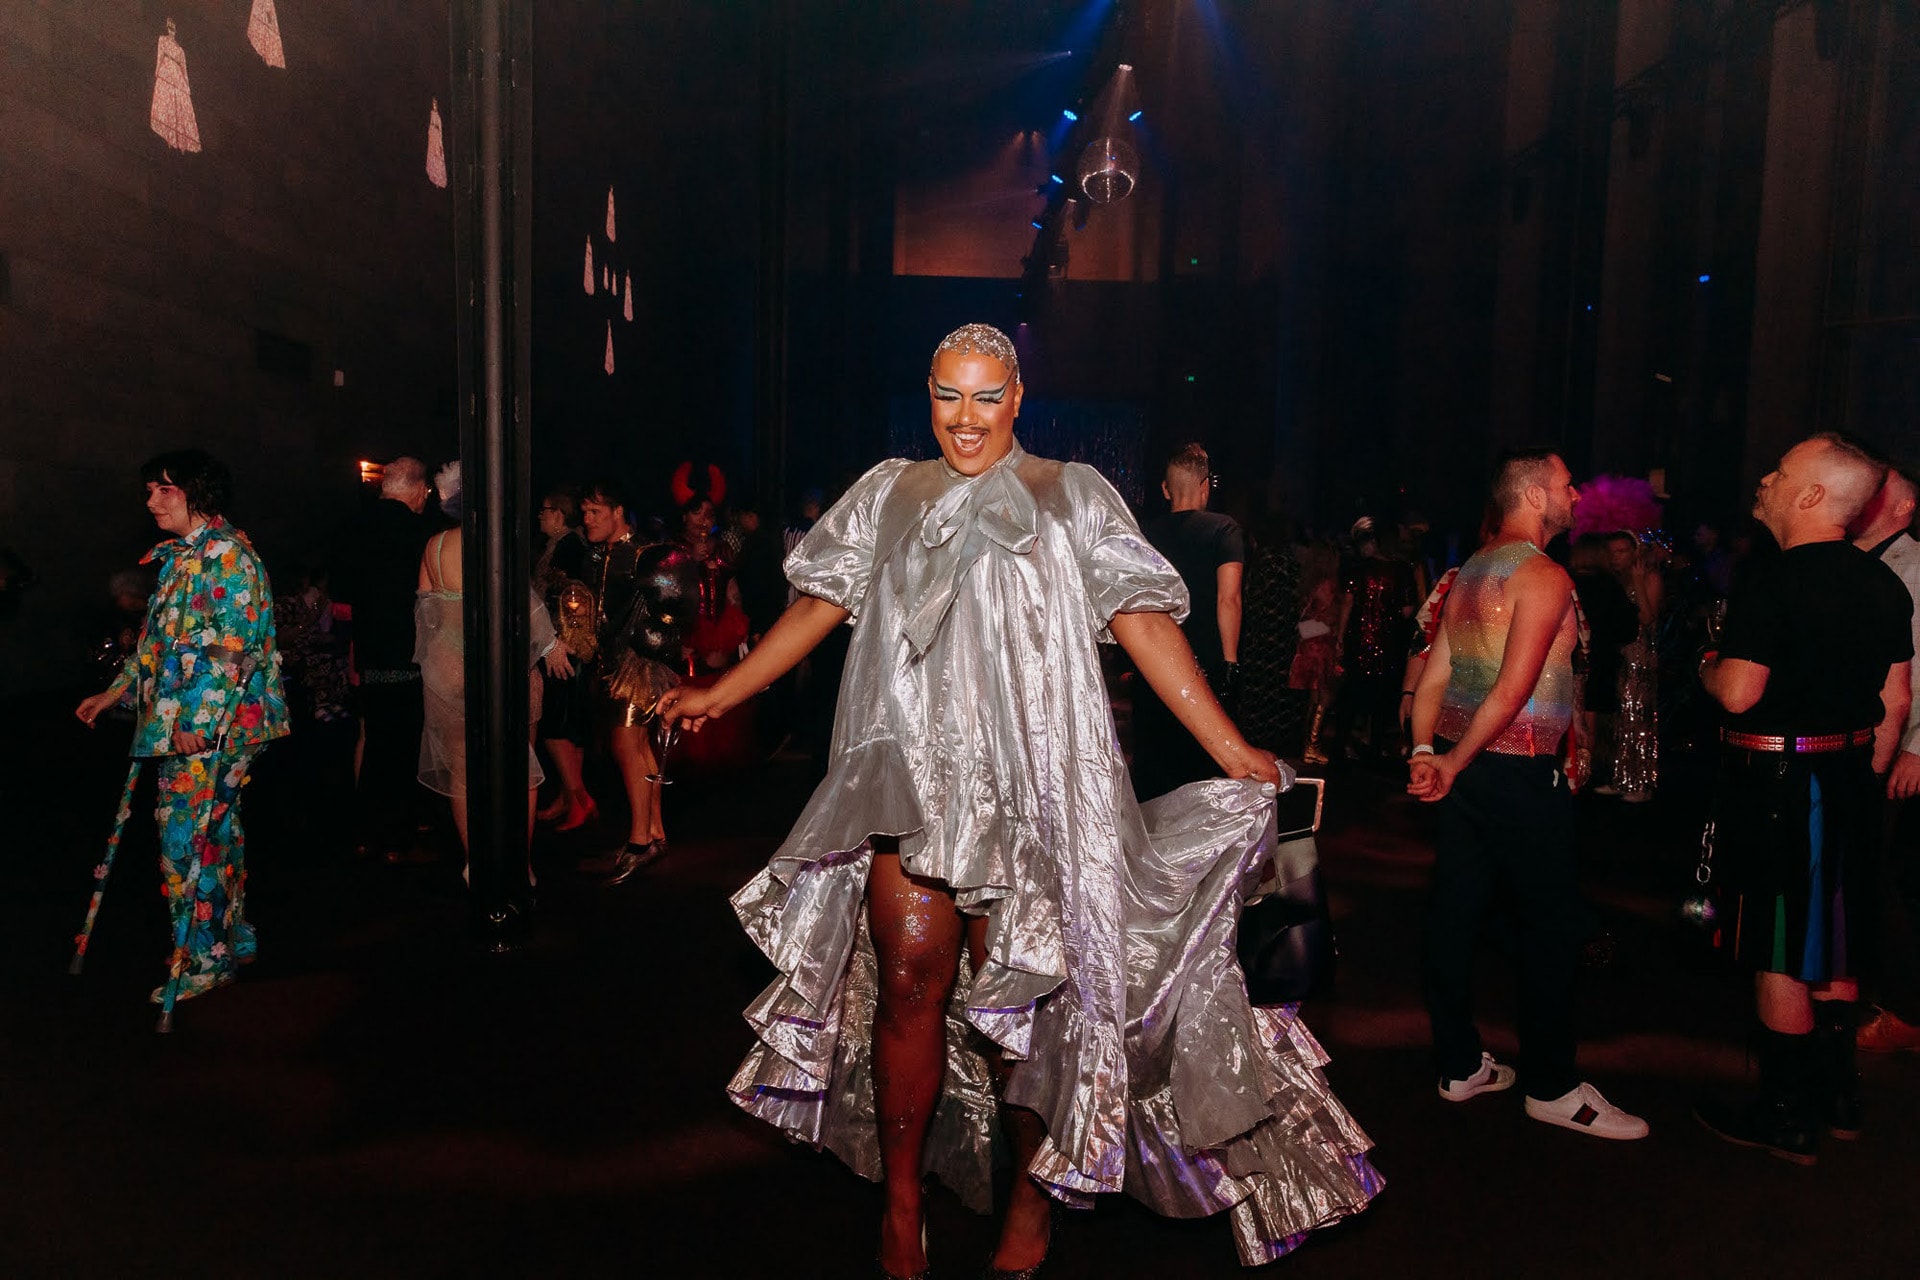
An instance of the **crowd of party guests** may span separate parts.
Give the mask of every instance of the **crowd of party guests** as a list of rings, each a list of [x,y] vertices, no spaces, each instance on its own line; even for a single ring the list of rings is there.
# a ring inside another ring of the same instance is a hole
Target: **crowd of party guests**
[[[659,690],[680,679],[708,680],[737,662],[790,601],[781,561],[820,511],[821,495],[806,493],[799,513],[782,527],[750,504],[663,485],[673,504],[636,504],[619,483],[607,479],[584,486],[556,486],[540,495],[529,605],[537,651],[530,656],[538,753],[530,763],[530,783],[548,786],[539,818],[569,832],[593,824],[600,812],[586,782],[589,753],[604,752],[627,792],[632,822],[615,875],[666,850],[645,710]],[[278,562],[272,608],[288,721],[298,732],[300,769],[330,794],[353,794],[356,804],[319,815],[321,840],[396,864],[434,861],[433,832],[443,816],[427,790],[448,797],[456,830],[465,838],[459,464],[432,471],[418,459],[400,456],[378,468],[377,487],[321,560]],[[90,662],[105,684],[135,657],[157,568],[150,562],[112,575]],[[791,689],[778,690],[762,728],[805,741],[804,706]],[[102,714],[126,722],[134,710],[110,705]],[[625,665],[625,698],[614,693]]]
[[[1226,516],[1198,510],[1212,522],[1197,553],[1186,546],[1196,515],[1177,506],[1168,518],[1145,526],[1150,539],[1183,571],[1195,593],[1196,652],[1215,652],[1231,629],[1231,657],[1219,656],[1221,682],[1250,741],[1308,764],[1397,761],[1405,756],[1413,692],[1459,564],[1474,548],[1474,539],[1436,537],[1418,511],[1391,522],[1362,515],[1341,535],[1305,535],[1280,515],[1255,516],[1244,527]],[[1719,627],[1735,577],[1759,553],[1746,526],[1727,546],[1717,525],[1702,523],[1682,548],[1661,528],[1583,532],[1549,549],[1564,558],[1575,582],[1581,621],[1580,675],[1582,756],[1592,794],[1638,804],[1652,799],[1659,784],[1661,749],[1692,751],[1710,740],[1714,716],[1702,701],[1691,663]],[[1168,466],[1168,493],[1196,464],[1205,476],[1205,450],[1190,444]],[[1233,615],[1216,617],[1215,575],[1231,575]]]
[[[666,850],[645,708],[674,679],[710,680],[739,660],[793,599],[781,562],[821,510],[822,494],[811,492],[782,527],[751,504],[724,500],[724,478],[695,493],[681,474],[661,488],[674,504],[636,504],[618,482],[553,487],[540,494],[532,580],[536,633],[552,638],[534,660],[541,820],[570,832],[600,817],[585,769],[590,751],[604,751],[626,790],[631,821],[616,877]],[[1254,744],[1312,764],[1403,758],[1413,690],[1456,567],[1472,542],[1435,535],[1417,511],[1393,520],[1362,516],[1341,536],[1305,536],[1277,513],[1240,522],[1208,509],[1217,481],[1197,443],[1170,458],[1161,490],[1170,510],[1146,524],[1147,535],[1187,579],[1195,607],[1185,629],[1202,665]],[[399,862],[429,860],[422,837],[436,814],[423,804],[422,783],[459,803],[456,697],[458,590],[458,464],[432,475],[420,460],[400,456],[379,469],[378,490],[322,561],[281,563],[275,612],[289,717],[302,731],[303,767],[356,796],[349,841],[364,855]],[[1711,718],[1686,665],[1711,631],[1754,540],[1702,525],[1683,550],[1657,529],[1583,533],[1571,541],[1570,560],[1583,616],[1581,736],[1594,793],[1646,801],[1657,789],[1663,738],[1687,748],[1711,733]],[[1206,771],[1200,752],[1135,681],[1136,788],[1150,796]],[[154,577],[149,567],[115,573],[99,623],[95,665],[109,679],[133,654]],[[807,673],[770,691],[761,722],[774,743],[819,747],[829,712],[804,696]],[[669,606],[660,592],[685,592]]]
[[[738,661],[793,598],[781,561],[822,508],[817,492],[781,527],[748,502],[720,503],[677,478],[667,510],[639,507],[617,482],[554,487],[540,494],[531,584],[560,660],[539,659],[539,758],[545,762],[541,820],[571,831],[597,820],[600,808],[585,780],[588,751],[604,750],[626,788],[633,823],[624,846],[638,855],[665,850],[644,711],[665,678],[709,680]],[[1474,540],[1436,535],[1419,513],[1357,519],[1341,536],[1307,535],[1271,512],[1240,522],[1207,509],[1216,484],[1203,447],[1186,445],[1167,464],[1162,492],[1170,510],[1146,523],[1147,535],[1188,580],[1195,607],[1185,629],[1202,665],[1254,744],[1309,763],[1397,761],[1405,755],[1412,694],[1456,567]],[[426,860],[421,782],[451,796],[447,759],[458,725],[427,731],[420,599],[431,594],[457,616],[444,567],[459,545],[437,536],[458,523],[458,465],[433,476],[419,460],[401,456],[382,467],[377,491],[326,560],[279,564],[276,617],[290,717],[303,730],[305,765],[356,794],[351,841],[363,854],[397,862]],[[1730,541],[1704,523],[1681,548],[1659,529],[1579,533],[1567,546],[1581,612],[1582,757],[1593,793],[1642,803],[1658,789],[1662,749],[1688,751],[1711,737],[1713,721],[1688,664],[1717,626],[1735,576],[1755,553],[1745,530]],[[1205,770],[1199,752],[1135,683],[1136,786],[1145,796]],[[153,580],[149,569],[115,573],[99,623],[95,665],[109,678],[133,652]],[[805,674],[764,698],[774,742],[818,745],[825,715],[800,696]],[[672,548],[665,577],[684,576],[685,606],[668,609],[671,635],[640,624],[664,610],[640,597],[672,586],[638,558],[648,548]],[[638,637],[653,676],[621,699],[607,688],[624,659],[631,685]],[[441,743],[438,762],[422,763],[422,738]]]

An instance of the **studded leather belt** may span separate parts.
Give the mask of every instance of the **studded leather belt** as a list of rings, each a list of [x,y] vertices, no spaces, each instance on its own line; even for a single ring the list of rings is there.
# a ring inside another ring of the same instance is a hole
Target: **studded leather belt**
[[[1727,746],[1746,750],[1792,754],[1823,754],[1872,745],[1876,731],[1870,728],[1848,732],[1815,736],[1791,737],[1754,734],[1722,729],[1721,740]]]

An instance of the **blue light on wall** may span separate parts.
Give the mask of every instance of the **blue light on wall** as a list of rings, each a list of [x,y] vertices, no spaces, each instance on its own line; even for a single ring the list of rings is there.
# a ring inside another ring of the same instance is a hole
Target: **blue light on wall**
[[[1709,283],[1712,277],[1707,273],[1702,273],[1697,278],[1697,283],[1704,284]]]
[[[1044,226],[1042,222],[1036,219],[1031,221],[1030,225],[1037,230],[1043,230]]]

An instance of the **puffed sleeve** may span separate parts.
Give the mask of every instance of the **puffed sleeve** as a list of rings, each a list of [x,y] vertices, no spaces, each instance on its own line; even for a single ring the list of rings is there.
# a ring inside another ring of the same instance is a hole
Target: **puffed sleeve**
[[[1130,510],[1113,486],[1092,467],[1074,462],[1063,469],[1063,481],[1073,507],[1076,550],[1093,624],[1102,643],[1114,642],[1108,624],[1115,614],[1125,612],[1167,612],[1180,622],[1189,615],[1189,592],[1179,574],[1141,532]]]
[[[857,617],[869,587],[875,555],[880,506],[901,471],[911,464],[905,459],[889,459],[869,470],[822,516],[786,557],[783,571],[796,590],[839,606]]]

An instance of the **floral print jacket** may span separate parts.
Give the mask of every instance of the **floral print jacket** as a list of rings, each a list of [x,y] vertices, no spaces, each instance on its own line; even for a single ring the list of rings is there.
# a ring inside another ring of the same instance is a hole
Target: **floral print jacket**
[[[258,745],[289,733],[274,626],[271,590],[263,565],[245,535],[218,517],[185,536],[155,546],[141,562],[159,564],[158,578],[138,644],[111,687],[137,718],[131,754],[137,758],[173,755],[175,730],[191,731],[224,746]]]

